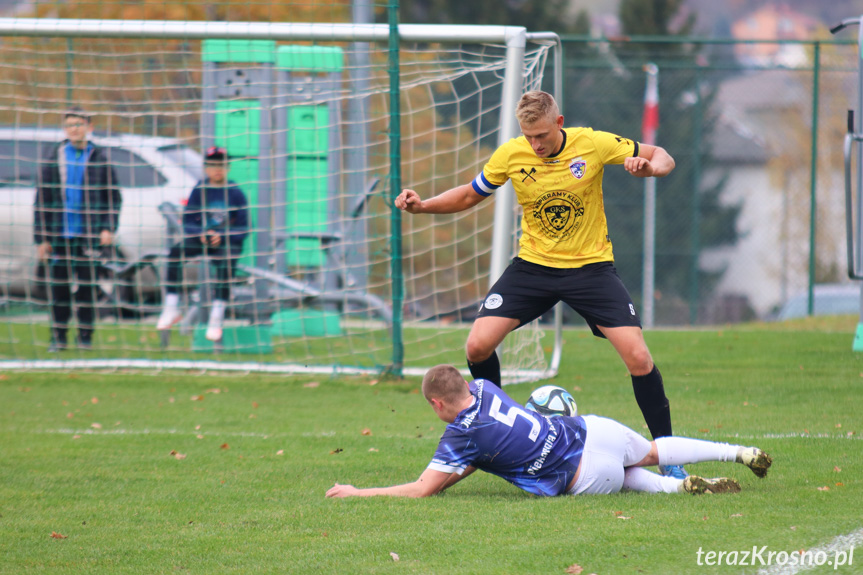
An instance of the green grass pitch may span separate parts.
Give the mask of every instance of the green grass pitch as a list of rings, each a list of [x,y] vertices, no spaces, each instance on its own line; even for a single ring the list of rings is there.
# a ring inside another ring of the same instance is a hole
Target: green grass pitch
[[[742,481],[741,494],[718,496],[619,494],[614,496],[537,498],[480,472],[440,496],[422,500],[384,498],[324,499],[324,492],[335,482],[372,486],[413,481],[425,467],[444,428],[419,393],[419,381],[357,378],[116,373],[7,373],[0,375],[0,574],[97,574],[179,573],[202,574],[296,573],[385,574],[486,573],[545,574],[576,572],[604,574],[756,573],[761,566],[698,565],[698,551],[740,551],[765,546],[776,553],[828,548],[837,536],[860,533],[863,526],[863,355],[850,351],[855,319],[692,331],[649,331],[645,337],[664,376],[677,435],[757,445],[774,455],[774,467],[763,481],[738,464],[689,465],[689,471],[708,476],[728,474]],[[553,382],[572,390],[582,412],[610,416],[646,434],[624,366],[609,345],[583,330],[568,331],[560,374]],[[857,549],[853,565],[823,566],[806,573],[863,573],[863,549]],[[518,384],[505,390],[524,402],[535,384]],[[450,358],[460,368],[463,357]]]

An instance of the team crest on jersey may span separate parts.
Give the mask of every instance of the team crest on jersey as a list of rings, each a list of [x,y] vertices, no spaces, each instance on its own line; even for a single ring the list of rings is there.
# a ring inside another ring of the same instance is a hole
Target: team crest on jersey
[[[575,178],[580,179],[584,176],[586,168],[586,162],[579,157],[571,160],[569,167],[572,174]]]
[[[578,196],[567,191],[562,190],[549,192],[540,197],[534,204],[532,212],[534,218],[548,237],[557,240],[565,239],[574,233],[580,226],[585,211],[583,202]]]

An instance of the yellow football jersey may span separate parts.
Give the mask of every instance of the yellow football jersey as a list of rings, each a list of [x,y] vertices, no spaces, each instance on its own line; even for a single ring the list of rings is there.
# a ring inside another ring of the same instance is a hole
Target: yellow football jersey
[[[573,268],[596,262],[613,261],[612,245],[609,238],[603,200],[602,181],[605,164],[622,164],[626,157],[638,156],[638,143],[611,133],[585,128],[565,128],[563,149],[553,157],[539,159],[524,136],[510,140],[498,148],[473,183],[474,191],[487,197],[510,179],[523,212],[519,257],[530,262],[556,268]]]

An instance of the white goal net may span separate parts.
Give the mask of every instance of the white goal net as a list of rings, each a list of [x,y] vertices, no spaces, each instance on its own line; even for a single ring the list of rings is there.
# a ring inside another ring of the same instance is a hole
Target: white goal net
[[[31,34],[4,36],[0,50],[0,360],[6,368],[187,368],[280,371],[417,372],[437,363],[464,364],[463,343],[480,301],[488,289],[495,216],[494,201],[453,216],[402,215],[400,235],[392,205],[392,163],[399,162],[402,186],[428,197],[473,179],[502,138],[503,104],[511,55],[504,41],[456,41],[427,34],[419,41],[402,40],[399,50],[400,151],[392,148],[393,104],[386,42],[302,37],[207,39],[154,32],[154,22],[145,34]],[[173,247],[190,241],[194,212],[208,222],[216,207],[188,205],[193,188],[204,176],[203,153],[213,146],[227,151],[230,179],[246,197],[247,230],[230,215],[221,233],[246,235],[229,255],[214,248],[170,255]],[[95,196],[80,190],[49,200],[52,173],[72,178],[64,140],[73,107],[91,118],[91,143],[101,149],[123,200],[121,206],[95,206]],[[502,362],[508,382],[548,376],[547,342],[538,323],[514,332],[505,343]],[[518,90],[540,88],[550,46],[527,42],[518,71]],[[179,295],[181,319],[171,330],[156,330],[168,285]],[[87,222],[105,212],[117,214],[116,240],[104,246]],[[215,299],[228,299],[220,340],[210,341],[207,330]],[[40,262],[35,241],[55,242],[52,256]],[[509,229],[518,230],[515,208],[507,214]],[[170,283],[169,266],[179,269],[179,280]],[[394,284],[404,285],[403,298],[394,297]],[[512,232],[507,249],[513,255],[517,239]],[[91,346],[80,340],[92,328]]]

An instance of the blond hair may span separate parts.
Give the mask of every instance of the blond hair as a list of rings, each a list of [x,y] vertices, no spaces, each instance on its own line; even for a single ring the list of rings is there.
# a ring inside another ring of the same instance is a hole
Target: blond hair
[[[427,401],[433,398],[451,402],[467,395],[470,393],[465,380],[459,371],[451,365],[442,364],[429,369],[425,375],[422,382],[422,392]]]
[[[552,95],[546,92],[538,91],[527,91],[521,98],[517,105],[515,114],[519,124],[529,125],[545,119],[555,122],[560,115],[559,107]]]

